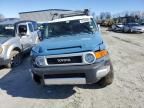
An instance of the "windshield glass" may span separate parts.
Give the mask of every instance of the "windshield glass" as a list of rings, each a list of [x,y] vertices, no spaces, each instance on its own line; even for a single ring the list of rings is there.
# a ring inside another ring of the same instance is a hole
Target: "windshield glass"
[[[44,36],[47,38],[51,37],[55,37],[64,36],[64,35],[66,36],[75,34],[84,33],[92,33],[96,31],[97,29],[97,28],[93,20],[91,19],[82,19],[80,20],[64,21],[63,22],[49,23],[48,24],[44,26],[43,33],[44,31]]]
[[[0,25],[0,37],[1,37],[5,36],[3,37],[9,37],[14,35],[14,26],[12,25]]]

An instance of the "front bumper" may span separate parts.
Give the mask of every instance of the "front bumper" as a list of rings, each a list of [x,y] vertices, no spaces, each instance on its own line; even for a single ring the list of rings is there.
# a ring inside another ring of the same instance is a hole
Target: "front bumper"
[[[82,65],[66,66],[53,66],[40,68],[34,67],[32,65],[32,69],[31,72],[36,75],[41,79],[40,82],[41,84],[48,85],[53,85],[70,84],[90,84],[95,83],[100,80],[100,79],[104,77],[111,71],[112,71],[110,67],[111,65],[111,63],[109,59],[105,60],[105,58],[104,58],[93,64],[86,65]]]
[[[133,32],[137,32],[144,33],[144,30],[142,29],[134,29]]]

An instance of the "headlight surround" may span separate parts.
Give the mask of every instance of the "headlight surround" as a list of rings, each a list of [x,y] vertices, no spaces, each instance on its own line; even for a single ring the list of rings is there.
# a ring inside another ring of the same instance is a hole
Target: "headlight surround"
[[[95,58],[94,54],[90,53],[87,53],[85,56],[85,61],[90,64],[94,63],[96,59]]]
[[[38,66],[46,66],[46,60],[44,56],[39,56],[35,58],[35,64]]]
[[[3,51],[3,49],[0,45],[0,55]]]

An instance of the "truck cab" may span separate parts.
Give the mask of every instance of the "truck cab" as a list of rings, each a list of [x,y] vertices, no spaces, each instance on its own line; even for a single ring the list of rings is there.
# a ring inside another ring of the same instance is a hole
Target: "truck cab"
[[[113,79],[113,71],[112,64],[110,60],[108,50],[107,52],[106,46],[101,36],[100,30],[93,17],[91,16],[85,15],[82,15],[78,16],[74,16],[63,18],[57,19],[50,21],[47,23],[43,24],[43,32],[42,34],[44,38],[45,39],[34,47],[33,48],[31,52],[32,62],[32,66],[31,70],[32,74],[32,79],[39,84],[46,85],[60,85],[67,84],[65,85],[74,84],[94,84],[97,82],[100,84],[104,85],[108,85],[112,83]]]
[[[4,23],[0,23],[0,65],[6,65],[8,67],[13,67],[17,66],[21,63],[22,59],[22,57],[23,53],[30,52],[31,48],[36,44],[39,42],[39,36],[38,38],[39,30],[37,28],[37,23],[33,21],[19,21],[12,24],[13,23],[7,23],[6,24],[3,22]]]

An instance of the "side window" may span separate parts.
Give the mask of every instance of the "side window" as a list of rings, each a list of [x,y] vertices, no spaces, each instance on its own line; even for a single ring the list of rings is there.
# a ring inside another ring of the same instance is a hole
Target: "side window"
[[[28,23],[30,24],[28,24],[30,32],[33,32],[34,31],[33,28],[32,24]]]
[[[92,26],[94,31],[97,31],[98,30],[98,26],[97,25],[93,19],[91,19],[91,25],[89,26]]]
[[[18,30],[19,35],[23,36],[26,35],[27,31],[27,26],[25,25],[19,25]]]
[[[36,22],[32,22],[34,29],[34,31],[38,30],[38,26]]]

